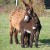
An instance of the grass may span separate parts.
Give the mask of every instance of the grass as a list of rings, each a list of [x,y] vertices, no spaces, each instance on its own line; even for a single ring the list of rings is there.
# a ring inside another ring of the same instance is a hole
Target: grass
[[[39,48],[36,48],[33,44],[33,48],[21,48],[21,45],[19,43],[18,45],[14,43],[16,42],[13,41],[13,42],[12,46],[9,42],[10,39],[9,34],[9,18],[8,14],[2,13],[0,15],[0,50],[50,50],[50,17],[40,17],[41,25],[42,23],[42,28],[39,39]],[[18,37],[20,42],[20,35]],[[14,38],[12,39],[14,40]]]

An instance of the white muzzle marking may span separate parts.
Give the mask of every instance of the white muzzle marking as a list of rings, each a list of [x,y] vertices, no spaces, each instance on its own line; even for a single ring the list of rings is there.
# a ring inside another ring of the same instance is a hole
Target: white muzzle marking
[[[36,27],[32,27],[32,29],[36,29]]]
[[[30,15],[30,10],[28,12]]]
[[[28,21],[28,16],[25,16],[24,21]]]

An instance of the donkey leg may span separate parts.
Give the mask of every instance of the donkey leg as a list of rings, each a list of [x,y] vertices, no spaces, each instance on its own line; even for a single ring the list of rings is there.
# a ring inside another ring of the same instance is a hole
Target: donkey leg
[[[11,25],[10,30],[10,44],[14,43],[13,42],[12,35],[13,37],[13,27]]]
[[[33,29],[31,34],[30,35],[30,46],[32,49],[33,43],[33,38],[36,31],[36,29]]]
[[[24,44],[24,33],[22,33],[21,36],[21,47],[24,48],[25,47]]]
[[[32,48],[33,44],[33,34],[31,32],[30,39],[30,48]]]
[[[34,43],[34,33],[33,36],[33,40],[32,40]]]
[[[28,48],[30,44],[30,34],[28,32]]]
[[[15,28],[14,33],[15,43],[18,44],[19,44],[18,37],[17,38],[18,32]]]
[[[38,47],[38,43],[39,37],[39,32],[38,30],[34,36],[35,38],[35,46]]]

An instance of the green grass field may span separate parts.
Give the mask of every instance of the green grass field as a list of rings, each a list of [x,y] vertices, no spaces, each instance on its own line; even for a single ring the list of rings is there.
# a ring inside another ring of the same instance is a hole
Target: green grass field
[[[20,44],[15,44],[15,42],[13,41],[13,44],[12,45],[9,43],[9,40],[10,40],[10,36],[9,36],[9,17],[8,14],[2,13],[2,14],[0,14],[0,50],[50,50],[50,17],[40,17],[40,20],[42,25],[42,29],[40,34],[40,37],[39,37],[39,48],[37,48],[33,45],[33,48],[21,48],[21,45]],[[20,34],[18,35],[19,41],[20,41]],[[14,37],[13,40],[14,40]],[[34,44],[34,43],[33,43]]]

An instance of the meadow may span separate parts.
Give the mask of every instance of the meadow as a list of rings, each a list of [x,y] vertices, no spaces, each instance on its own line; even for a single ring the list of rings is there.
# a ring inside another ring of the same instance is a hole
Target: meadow
[[[42,27],[39,38],[39,47],[37,49],[34,44],[36,43],[33,43],[33,48],[21,48],[21,45],[19,44],[15,44],[14,37],[13,38],[13,44],[11,46],[10,42],[9,29],[9,14],[5,13],[0,13],[0,50],[50,50],[50,17],[46,16],[48,17],[43,16],[45,17],[40,16],[42,17],[39,17],[40,21],[41,21]],[[19,42],[20,40],[20,34],[19,32],[18,36]]]

